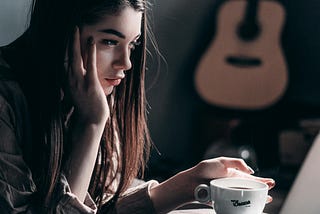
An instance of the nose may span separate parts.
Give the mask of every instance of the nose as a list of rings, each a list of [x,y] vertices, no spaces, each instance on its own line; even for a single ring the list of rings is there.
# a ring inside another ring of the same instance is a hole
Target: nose
[[[130,70],[132,66],[132,64],[130,58],[130,50],[124,50],[120,52],[116,58],[113,63],[113,66],[115,70]]]

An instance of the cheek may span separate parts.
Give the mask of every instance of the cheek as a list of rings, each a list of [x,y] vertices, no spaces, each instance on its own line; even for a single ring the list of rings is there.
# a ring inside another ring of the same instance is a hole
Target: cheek
[[[103,75],[104,75],[110,72],[112,59],[112,55],[108,53],[102,52],[97,52],[97,66],[98,74]]]

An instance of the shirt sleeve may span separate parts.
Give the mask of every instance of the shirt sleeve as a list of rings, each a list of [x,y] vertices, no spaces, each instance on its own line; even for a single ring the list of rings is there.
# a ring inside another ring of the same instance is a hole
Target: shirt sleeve
[[[116,213],[119,214],[124,214],[128,213],[133,214],[155,214],[154,206],[150,197],[150,188],[158,184],[158,182],[154,180],[149,181],[141,184],[135,187],[129,188],[120,198],[116,205]]]
[[[16,132],[14,131],[15,123],[14,113],[12,108],[10,106],[2,96],[0,96],[0,206],[4,213],[16,213],[23,212],[29,209],[29,204],[31,203],[32,195],[36,190],[36,187],[32,179],[31,173],[29,169],[25,163],[22,157],[22,153],[18,145]]]
[[[67,213],[82,214],[95,214],[97,211],[97,207],[92,199],[89,194],[87,192],[86,197],[84,203],[80,202],[78,198],[71,192],[70,187],[64,175],[60,175],[60,181],[58,185],[58,193],[59,191],[61,193],[61,197],[58,203],[56,210],[57,213],[62,214]]]
[[[20,138],[19,129],[23,129],[23,127],[19,127],[19,112],[17,112],[17,107],[22,108],[24,107],[9,103],[5,97],[0,94],[0,203],[1,213],[18,213],[39,214],[35,207],[31,206],[34,193],[37,191],[32,175],[31,171],[24,159],[22,150],[23,138]],[[60,195],[55,203],[56,207],[53,208],[56,214],[93,214],[97,212],[97,208],[88,193],[83,204],[75,195],[71,193],[69,186],[65,177],[62,174],[60,181],[58,184],[58,192]],[[16,89],[14,86],[11,90]]]
[[[37,188],[34,182],[31,171],[24,159],[23,153],[27,150],[28,143],[24,136],[23,132],[29,125],[21,122],[22,118],[26,113],[26,106],[25,102],[21,102],[24,98],[19,88],[13,83],[4,82],[0,81],[0,203],[1,213],[16,213],[39,214],[35,206],[32,206],[33,202],[33,196],[36,192]],[[152,186],[159,183],[152,180],[131,188],[122,195],[116,205],[116,214],[122,214],[126,213],[135,214],[151,214],[155,213],[153,205],[150,196],[149,191]],[[83,203],[71,192],[67,180],[62,173],[59,180],[57,190],[58,197],[54,203],[55,214],[93,214],[97,213],[97,207],[88,193]],[[8,102],[8,93],[10,98]]]

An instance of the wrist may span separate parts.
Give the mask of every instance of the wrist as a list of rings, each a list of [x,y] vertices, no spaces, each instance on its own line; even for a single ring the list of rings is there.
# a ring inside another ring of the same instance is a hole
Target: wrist
[[[101,126],[105,127],[105,125],[108,119],[108,116],[103,116],[92,118],[94,117],[86,116],[84,115],[75,110],[72,117],[72,123],[75,125],[73,126],[91,127],[97,127]]]
[[[182,172],[181,171],[182,176],[181,178],[186,180],[186,185],[184,195],[185,193],[185,198],[186,202],[191,202],[195,200],[194,195],[194,190],[201,182],[198,177],[196,173],[195,175],[193,168],[189,168],[191,169],[186,170]]]
[[[150,189],[150,197],[153,202],[155,209],[158,213],[166,213],[186,203],[194,201],[194,189],[198,184],[193,174],[190,170],[186,170],[179,173],[167,180],[155,186]]]

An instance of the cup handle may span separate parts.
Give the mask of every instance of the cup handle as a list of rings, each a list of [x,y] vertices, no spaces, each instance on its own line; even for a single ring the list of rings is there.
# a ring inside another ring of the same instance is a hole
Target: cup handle
[[[194,191],[194,196],[196,200],[202,203],[206,203],[210,202],[211,199],[210,188],[208,185],[204,184],[201,184],[197,186]],[[204,193],[206,194],[203,194]]]

